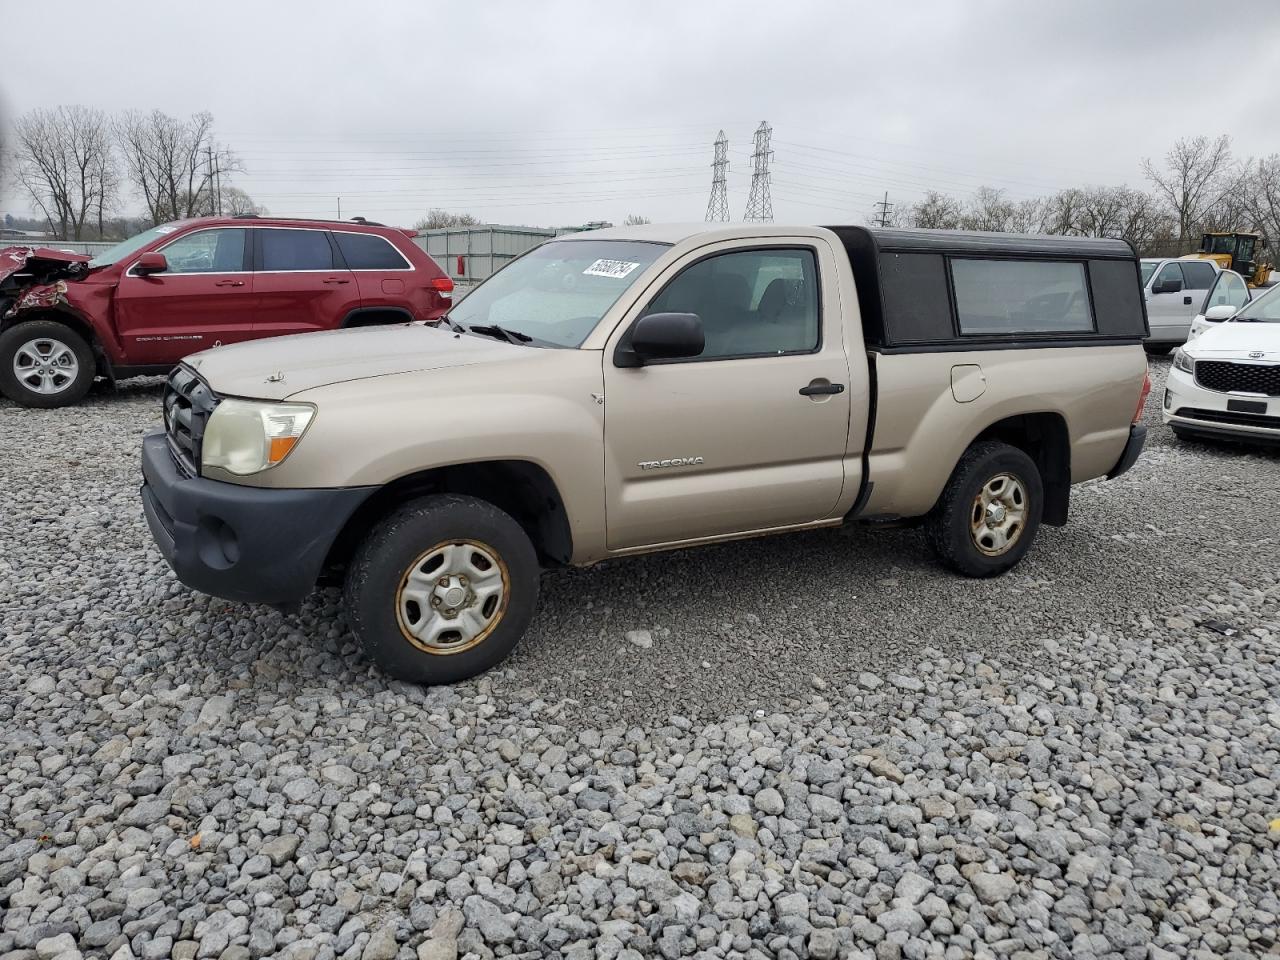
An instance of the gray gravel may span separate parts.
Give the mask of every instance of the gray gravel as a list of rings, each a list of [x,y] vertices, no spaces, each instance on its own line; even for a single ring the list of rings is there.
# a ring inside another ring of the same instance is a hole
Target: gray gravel
[[[385,681],[362,659],[327,593],[292,618],[194,595],[178,585],[151,547],[136,502],[138,440],[158,411],[158,386],[139,382],[71,410],[35,412],[0,404],[0,725],[0,957],[449,958],[462,956],[935,958],[988,957],[1256,957],[1280,952],[1280,489],[1274,452],[1176,442],[1154,421],[1150,449],[1128,477],[1076,488],[1070,526],[1044,531],[1027,564],[996,582],[960,581],[938,571],[913,531],[795,536],[618,563],[548,577],[542,611],[516,659],[476,682],[430,691]]]

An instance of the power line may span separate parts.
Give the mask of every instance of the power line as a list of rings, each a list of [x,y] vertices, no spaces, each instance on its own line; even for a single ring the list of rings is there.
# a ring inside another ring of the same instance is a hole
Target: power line
[[[770,148],[771,128],[765,120],[761,122],[755,133],[755,147],[752,155],[753,169],[749,196],[744,221],[773,222],[773,215],[770,190],[769,160],[773,153]]]
[[[705,222],[729,222],[727,191],[727,173],[730,166],[727,157],[728,141],[722,128],[714,144],[713,176],[711,192],[705,216]]]

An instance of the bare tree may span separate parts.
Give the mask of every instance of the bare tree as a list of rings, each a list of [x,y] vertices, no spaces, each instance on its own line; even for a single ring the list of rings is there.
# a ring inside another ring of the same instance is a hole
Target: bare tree
[[[114,198],[118,185],[111,148],[108,119],[102,111],[81,106],[61,106],[53,109],[36,109],[22,116],[15,125],[15,175],[55,234],[62,238],[81,239],[87,218],[95,212],[100,225]]]
[[[207,112],[196,113],[185,121],[172,117],[157,109],[147,113],[128,111],[116,123],[116,135],[131,181],[141,194],[153,223],[215,213],[217,203],[215,170],[221,175],[240,169],[234,155],[214,143],[212,137],[213,116]]]
[[[972,197],[962,217],[961,225],[966,229],[979,231],[1000,232],[1010,231],[1016,214],[1015,205],[1005,199],[1004,190],[983,186]]]
[[[963,213],[961,203],[954,198],[936,191],[930,190],[925,193],[924,198],[912,207],[907,219],[911,226],[926,229],[957,229],[960,225]]]
[[[1147,178],[1154,186],[1158,195],[1169,205],[1177,221],[1179,242],[1184,242],[1195,235],[1208,214],[1238,182],[1238,174],[1232,164],[1231,141],[1226,134],[1212,140],[1204,136],[1179,139],[1165,157],[1165,169],[1160,169],[1148,158],[1143,161],[1143,169]]]
[[[239,187],[229,186],[222,190],[223,213],[228,216],[240,216],[251,215],[262,216],[269,212],[266,207],[254,201],[248,193]]]
[[[1272,260],[1276,257],[1276,246],[1280,244],[1280,154],[1273,154],[1265,158],[1250,162],[1249,172],[1246,181],[1247,186],[1245,194],[1253,227],[1265,235],[1273,247]]]
[[[652,222],[650,219],[641,215],[633,214],[629,214],[623,222],[625,226],[644,225]]]
[[[460,214],[451,213],[441,208],[431,208],[425,217],[419,219],[413,227],[418,230],[436,229],[450,227],[479,225],[481,221],[473,215],[464,213]]]

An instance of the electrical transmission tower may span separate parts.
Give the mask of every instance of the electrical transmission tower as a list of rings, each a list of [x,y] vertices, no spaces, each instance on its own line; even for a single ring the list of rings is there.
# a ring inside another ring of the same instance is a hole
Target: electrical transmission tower
[[[889,212],[894,205],[888,201],[888,193],[886,190],[883,200],[876,203],[877,213],[873,220],[874,224],[882,228],[890,225],[889,218]]]
[[[713,178],[711,192],[705,218],[705,222],[727,222],[729,219],[726,174],[729,166],[727,155],[728,141],[722,129],[714,143]]]
[[[767,122],[762,120],[754,135],[753,170],[748,201],[744,221],[773,222],[773,215],[771,201],[769,163],[772,152],[770,148],[771,128]]]

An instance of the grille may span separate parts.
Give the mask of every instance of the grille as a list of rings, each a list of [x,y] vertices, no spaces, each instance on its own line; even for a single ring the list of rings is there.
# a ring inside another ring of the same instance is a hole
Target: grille
[[[1180,408],[1175,411],[1175,416],[1223,424],[1271,428],[1280,430],[1280,417],[1242,413],[1231,411],[1212,410],[1196,408]]]
[[[1195,380],[1204,388],[1220,392],[1245,392],[1280,397],[1280,364],[1268,363],[1249,364],[1226,361],[1212,361],[1202,360],[1195,363]]]
[[[164,393],[164,419],[170,452],[180,470],[190,477],[199,475],[203,437],[206,423],[219,399],[199,376],[187,366],[177,366],[170,375]]]

